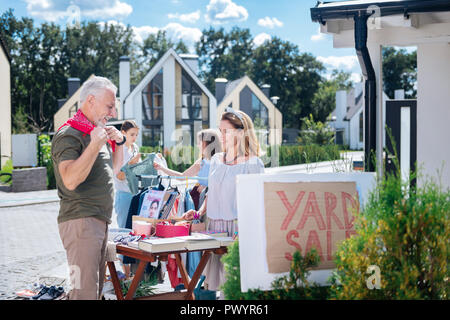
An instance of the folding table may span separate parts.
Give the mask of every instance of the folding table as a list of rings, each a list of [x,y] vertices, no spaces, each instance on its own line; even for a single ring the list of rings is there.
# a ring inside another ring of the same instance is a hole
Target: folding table
[[[174,253],[177,265],[184,285],[187,291],[177,291],[152,295],[150,296],[133,298],[137,300],[194,300],[195,298],[193,291],[212,253],[221,255],[227,253],[227,246],[214,249],[200,249],[195,251],[202,251],[202,256],[191,280],[189,277],[180,255],[181,253],[194,251],[182,250],[161,252],[157,253],[153,253],[120,244],[116,244],[116,253],[137,259],[139,260],[137,270],[125,297],[124,297],[113,260],[107,262],[115,292],[118,300],[132,300],[134,295],[148,263],[153,262],[157,260],[162,261],[167,261],[169,255]]]

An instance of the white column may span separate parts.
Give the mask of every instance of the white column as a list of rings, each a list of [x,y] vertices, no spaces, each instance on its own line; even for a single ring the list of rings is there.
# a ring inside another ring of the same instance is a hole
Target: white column
[[[174,136],[173,135],[175,131],[176,126],[175,125],[176,118],[175,109],[175,94],[176,96],[175,87],[175,60],[173,56],[169,56],[163,66],[163,116],[164,144],[164,148],[169,148],[175,144]]]
[[[409,178],[410,166],[410,138],[411,134],[410,125],[410,107],[401,107],[400,128],[400,166],[402,181],[407,182]]]
[[[426,43],[418,45],[417,50],[417,153],[417,162],[421,174],[418,178],[417,182],[419,187],[423,186],[427,181],[428,177],[434,179],[443,189],[450,188],[450,150],[449,146],[450,136],[450,128],[449,124],[450,114],[450,94],[449,85],[450,63],[450,44],[446,43]]]

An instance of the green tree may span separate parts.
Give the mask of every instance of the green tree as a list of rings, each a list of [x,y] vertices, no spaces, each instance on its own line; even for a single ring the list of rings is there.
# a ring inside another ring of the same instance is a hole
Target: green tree
[[[74,27],[64,29],[64,45],[61,50],[62,59],[66,66],[65,75],[68,77],[79,77],[82,83],[92,74],[109,78],[114,83],[118,86],[119,60],[120,56],[130,56],[134,49],[133,36],[133,32],[130,25],[123,27],[121,25],[107,24],[103,26],[95,22],[82,22],[80,28]]]
[[[11,99],[13,123],[13,131],[30,131],[38,133],[53,130],[53,116],[57,110],[57,99],[67,97],[67,77],[78,77],[83,83],[92,73],[110,78],[113,82],[118,83],[118,65],[119,57],[123,55],[129,55],[132,49],[132,30],[130,26],[124,28],[120,26],[108,25],[102,27],[96,22],[85,22],[78,28],[69,28],[63,29],[59,26],[52,23],[44,23],[36,28],[32,19],[24,17],[20,19],[15,18],[12,8],[0,15],[0,29],[10,50],[11,58]]]
[[[44,23],[39,27],[35,27],[32,19],[27,18],[17,19],[11,9],[0,15],[0,29],[10,50],[11,60],[11,101],[13,118],[21,119],[19,129],[13,122],[13,130],[40,132],[49,129],[52,123],[52,116],[56,107],[56,99],[61,96],[63,89],[64,67],[61,61],[59,51],[64,41],[58,25]],[[27,116],[25,121],[23,115]],[[18,117],[13,117],[18,113]]]
[[[249,29],[241,29],[237,27],[233,27],[231,31],[227,33],[223,28],[216,30],[211,27],[208,30],[204,30],[199,42],[196,45],[196,51],[199,56],[200,70],[200,77],[211,92],[215,92],[215,84],[214,80],[217,78],[226,78],[229,80],[235,80],[249,73],[252,53],[252,38]]]
[[[131,81],[133,84],[137,84],[162,56],[172,47],[177,53],[188,53],[188,49],[185,43],[181,40],[175,43],[167,37],[166,31],[159,30],[156,34],[151,34],[144,40],[142,44],[136,44],[136,50],[133,51],[131,61],[133,69]]]
[[[276,107],[283,113],[283,127],[300,128],[301,124],[301,118],[309,115],[312,111],[312,100],[317,89],[321,78],[320,74],[324,69],[323,65],[318,61],[310,53],[300,53],[298,47],[289,41],[285,41],[277,37],[274,37],[270,40],[265,42],[254,50],[252,62],[251,77],[258,85],[267,84],[271,86],[271,95],[280,97]]]
[[[398,50],[392,47],[383,47],[382,52],[383,64],[382,62],[383,80],[383,85],[385,93],[391,98],[394,98],[394,92],[398,89],[404,89],[405,93],[405,98],[410,99],[415,99],[417,92],[415,86],[417,79],[417,50],[409,53],[404,49],[400,49]]]
[[[322,78],[319,84],[318,90],[314,94],[312,101],[312,114],[315,119],[322,122],[325,122],[330,114],[336,107],[336,91],[341,90],[348,90],[353,87],[353,82],[350,80],[351,74],[347,72],[337,70],[333,70],[330,79]]]

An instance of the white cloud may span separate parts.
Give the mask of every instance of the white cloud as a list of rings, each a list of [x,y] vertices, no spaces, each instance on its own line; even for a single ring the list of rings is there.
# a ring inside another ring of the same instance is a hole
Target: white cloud
[[[320,32],[320,25],[318,28],[317,34],[311,36],[311,40],[314,41],[318,41],[325,40],[326,38],[326,34]]]
[[[271,36],[269,34],[265,33],[260,33],[254,37],[253,42],[254,46],[257,47],[261,45],[266,41],[271,39]]]
[[[248,16],[248,11],[243,6],[239,6],[231,0],[210,0],[210,1],[206,8],[207,13],[205,15],[205,19],[207,23],[219,24],[226,23],[232,21],[243,21],[247,20]]]
[[[144,40],[145,39],[151,34],[157,34],[159,30],[159,27],[145,26],[138,27],[132,26],[132,29],[134,34],[134,38],[138,43],[142,44]]]
[[[176,42],[182,40],[187,45],[189,49],[193,52],[195,42],[199,41],[202,35],[202,31],[198,28],[194,28],[186,27],[178,23],[170,23],[165,26],[161,28],[150,26],[142,26],[138,27],[134,26],[131,27],[133,31],[134,35],[134,40],[140,44],[151,34],[157,34],[159,30],[167,32],[166,33],[167,38],[172,40]],[[113,20],[110,20],[106,22],[100,22],[98,23],[102,28],[106,23],[110,25],[120,26],[126,28],[125,24],[121,22]]]
[[[161,28],[166,31],[168,37],[169,37],[173,40],[183,40],[188,46],[192,46],[195,42],[199,41],[202,35],[202,31],[198,28],[194,28],[186,27],[178,23],[169,23],[165,27]]]
[[[31,16],[52,22],[55,22],[62,19],[68,19],[72,17],[75,12],[71,10],[72,7],[79,8],[79,12],[81,20],[88,18],[94,19],[99,18],[106,19],[110,18],[121,19],[130,15],[133,10],[132,6],[127,3],[120,0],[80,0],[76,1],[64,0],[24,0],[27,5],[27,11]]]
[[[356,55],[352,55],[354,56],[343,56],[339,57],[335,56],[330,56],[326,57],[318,56],[317,59],[318,60],[323,63],[326,67],[330,67],[334,69],[344,69],[347,71],[349,71],[358,66],[358,60]]]
[[[177,19],[181,21],[182,22],[189,23],[193,23],[197,22],[200,18],[200,10],[197,10],[197,11],[190,13],[186,14],[182,14],[176,13],[175,14],[169,13],[168,16],[169,19]]]
[[[283,26],[283,22],[280,21],[276,18],[271,18],[267,16],[264,18],[262,18],[257,21],[258,25],[272,29],[276,27],[281,27]]]
[[[131,26],[131,28],[133,32],[134,40],[140,44],[142,44],[144,40],[145,39],[151,34],[155,34],[160,30],[158,27],[144,26],[139,27]],[[106,24],[110,25],[119,26],[125,29],[126,27],[127,26],[123,23],[115,20],[109,20],[105,22],[104,21],[98,22],[98,26],[99,24],[102,29]]]

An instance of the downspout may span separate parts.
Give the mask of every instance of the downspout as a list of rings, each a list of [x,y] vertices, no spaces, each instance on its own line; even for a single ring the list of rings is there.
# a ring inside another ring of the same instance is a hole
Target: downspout
[[[364,12],[359,12],[354,16],[355,38],[355,48],[365,81],[365,95],[364,126],[365,130],[364,143],[364,167],[366,172],[376,172],[376,87],[376,81],[375,72],[372,64],[367,46],[367,41],[368,33],[367,22],[370,15]]]

